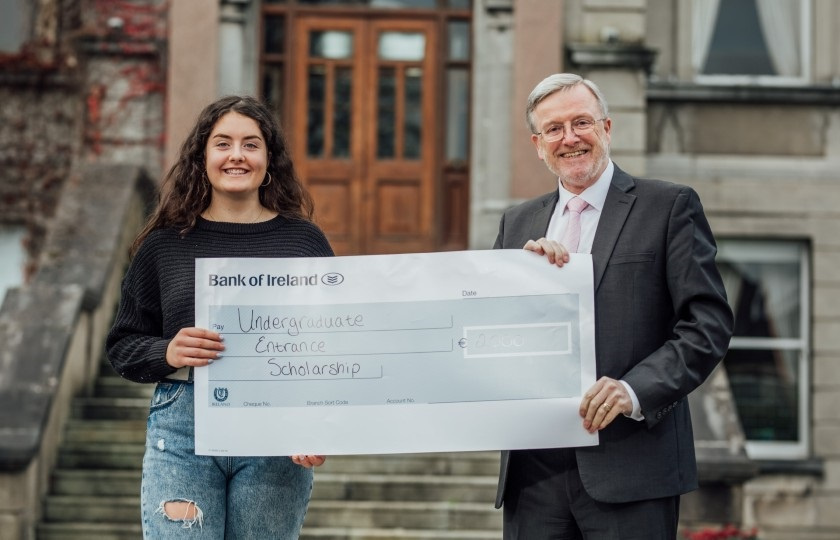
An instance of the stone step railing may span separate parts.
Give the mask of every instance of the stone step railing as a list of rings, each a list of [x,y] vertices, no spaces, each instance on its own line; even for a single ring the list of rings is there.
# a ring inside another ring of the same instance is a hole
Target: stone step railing
[[[26,285],[8,291],[0,307],[0,474],[0,534],[3,540],[32,540],[42,511],[42,499],[45,494],[74,397],[90,392],[98,371],[103,352],[105,337],[114,313],[129,246],[142,224],[155,187],[141,168],[133,166],[97,164],[78,167],[65,183],[35,274]]]

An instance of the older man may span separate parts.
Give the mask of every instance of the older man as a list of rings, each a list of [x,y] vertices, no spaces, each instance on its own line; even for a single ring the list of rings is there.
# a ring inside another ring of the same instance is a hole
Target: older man
[[[583,430],[599,432],[599,446],[565,449],[517,450],[503,453],[497,503],[504,506],[504,539],[509,540],[575,539],[598,540],[673,540],[677,535],[680,495],[698,487],[691,421],[686,396],[707,378],[727,350],[734,321],[715,262],[716,245],[697,194],[689,187],[661,181],[638,179],[622,171],[610,160],[611,121],[605,99],[595,83],[572,74],[554,74],[539,83],[529,97],[526,115],[538,156],[559,179],[555,190],[508,210],[502,218],[495,247],[525,249],[544,255],[549,263],[561,266],[578,252],[592,253],[595,291],[595,330],[597,383],[585,392],[580,407]]]

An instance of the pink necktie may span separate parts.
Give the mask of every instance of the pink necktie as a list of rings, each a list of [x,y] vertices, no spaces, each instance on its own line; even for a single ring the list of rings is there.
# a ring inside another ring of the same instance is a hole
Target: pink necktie
[[[578,197],[573,197],[568,201],[567,206],[570,213],[568,222],[561,243],[570,253],[578,252],[581,231],[580,218],[581,213],[589,204]]]

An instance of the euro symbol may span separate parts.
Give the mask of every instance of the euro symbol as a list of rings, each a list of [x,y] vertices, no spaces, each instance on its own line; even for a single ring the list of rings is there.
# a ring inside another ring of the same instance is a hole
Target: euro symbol
[[[463,338],[459,340],[458,343],[461,348],[466,348],[467,346],[467,339],[465,338]]]

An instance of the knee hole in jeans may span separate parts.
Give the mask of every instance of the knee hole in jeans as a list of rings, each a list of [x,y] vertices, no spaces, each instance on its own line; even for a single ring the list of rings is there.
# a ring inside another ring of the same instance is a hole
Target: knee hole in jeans
[[[203,525],[203,511],[198,507],[194,501],[186,499],[179,499],[171,501],[162,501],[158,507],[157,512],[163,515],[171,521],[183,521],[183,528],[192,528],[196,523],[200,529]]]

